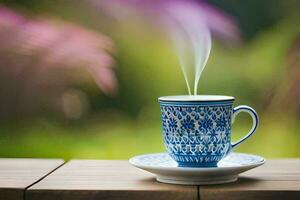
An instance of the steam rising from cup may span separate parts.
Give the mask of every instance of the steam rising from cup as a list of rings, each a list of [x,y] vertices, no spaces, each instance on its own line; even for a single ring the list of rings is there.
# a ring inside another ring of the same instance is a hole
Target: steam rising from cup
[[[209,57],[211,48],[211,36],[210,32],[203,15],[198,9],[193,7],[193,5],[182,2],[177,1],[175,2],[169,2],[165,7],[166,14],[169,16],[166,21],[167,30],[171,37],[171,39],[179,58],[179,62],[187,87],[189,95],[197,95],[197,91],[200,78]],[[186,10],[182,8],[187,7]],[[194,83],[192,86],[192,81]],[[189,12],[185,11],[189,10]]]
[[[200,78],[209,56],[211,48],[211,32],[215,38],[221,40],[224,44],[237,45],[241,42],[240,31],[236,22],[232,17],[205,1],[195,0],[117,0],[113,1],[107,0],[99,1],[93,0],[89,0],[94,7],[102,8],[102,11],[105,11],[108,16],[121,23],[127,20],[131,20],[132,17],[140,19],[142,15],[147,23],[151,22],[151,24],[162,29],[167,30],[179,58],[179,63],[190,95],[196,95]]]

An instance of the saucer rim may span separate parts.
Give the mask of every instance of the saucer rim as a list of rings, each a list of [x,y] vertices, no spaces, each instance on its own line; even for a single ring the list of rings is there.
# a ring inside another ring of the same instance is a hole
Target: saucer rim
[[[239,153],[233,152],[229,154],[239,154],[251,156],[255,156],[260,158],[261,159],[259,162],[251,164],[237,166],[233,166],[213,167],[182,167],[176,166],[178,167],[173,167],[151,166],[147,165],[139,164],[134,161],[137,157],[150,155],[167,154],[169,154],[165,152],[160,152],[162,153],[157,153],[143,154],[135,156],[129,159],[129,163],[136,167],[141,168],[148,169],[150,168],[154,170],[159,170],[178,171],[211,171],[224,169],[229,170],[233,169],[246,167],[247,168],[252,168],[260,166],[264,164],[267,160],[263,157],[258,155],[245,153]]]

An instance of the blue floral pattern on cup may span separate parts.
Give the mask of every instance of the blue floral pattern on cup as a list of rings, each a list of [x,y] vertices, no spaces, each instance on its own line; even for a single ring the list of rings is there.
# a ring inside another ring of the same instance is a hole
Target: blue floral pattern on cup
[[[201,160],[205,161],[208,165],[215,165],[215,161],[220,159],[230,150],[230,140],[231,118],[232,105],[227,105],[225,106],[185,106],[181,107],[175,106],[161,106],[162,115],[165,120],[163,124],[164,140],[166,145],[167,151],[172,153],[171,155],[173,159],[178,160],[186,161],[185,165],[189,166],[189,163],[197,160],[201,161]],[[205,152],[206,156],[197,156],[197,154]]]
[[[188,103],[176,102],[168,102],[160,101],[162,117],[162,126],[164,143],[168,153],[181,167],[212,167],[216,166],[218,162],[230,152],[233,147],[239,144],[250,136],[255,130],[257,126],[258,117],[252,108],[245,106],[233,109],[233,99],[232,101],[216,102],[192,102]],[[231,145],[231,123],[236,114],[241,111],[246,111],[251,115],[254,121],[252,129],[247,136],[235,144]]]

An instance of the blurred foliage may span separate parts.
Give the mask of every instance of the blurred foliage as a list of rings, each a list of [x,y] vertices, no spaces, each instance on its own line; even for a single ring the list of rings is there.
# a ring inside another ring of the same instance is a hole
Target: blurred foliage
[[[145,123],[142,119],[138,120],[123,119],[113,120],[118,125],[113,125],[104,119],[100,122],[90,122],[84,126],[68,126],[42,119],[10,125],[1,126],[0,144],[2,157],[46,157],[55,158],[59,157],[67,159],[78,158],[101,159],[127,159],[137,154],[156,152],[160,152],[164,151],[160,129],[160,124],[156,120]],[[297,131],[300,127],[296,120],[287,116],[276,116],[272,115],[262,119],[261,123],[262,125],[256,134],[249,140],[237,148],[237,151],[241,152],[257,154],[268,158],[281,157],[299,157],[299,146],[300,139]],[[236,140],[244,135],[244,134],[250,127],[249,123],[244,123],[238,118],[236,122],[237,125],[233,125],[233,140]]]
[[[246,39],[250,39],[255,38],[257,34],[258,34],[264,30],[269,28],[277,24],[281,20],[285,18],[290,15],[293,15],[299,13],[300,7],[300,0],[289,0],[285,1],[277,0],[248,0],[244,1],[234,0],[213,0],[209,3],[211,3],[221,8],[225,11],[232,14],[238,21]]]
[[[118,49],[115,58],[117,65],[117,73],[119,84],[119,93],[114,97],[104,97],[93,84],[75,86],[87,96],[89,107],[89,113],[79,120],[68,119],[60,121],[55,118],[45,118],[45,113],[34,117],[30,115],[20,121],[3,122],[0,126],[0,157],[41,157],[86,158],[113,159],[128,158],[135,154],[163,151],[160,129],[160,116],[157,97],[165,95],[186,94],[185,84],[176,57],[164,35],[153,27],[140,21],[136,21],[115,25],[96,9],[81,1],[41,1],[35,0],[25,1],[17,0],[9,1],[1,0],[3,4],[33,16],[37,15],[50,16],[80,24],[85,27],[107,34],[113,39]],[[259,154],[268,157],[295,157],[300,156],[298,145],[300,141],[300,114],[295,112],[295,105],[299,106],[299,99],[293,99],[293,93],[300,91],[285,92],[298,80],[296,76],[290,76],[288,60],[291,48],[300,34],[299,22],[300,18],[300,1],[292,0],[287,1],[267,0],[239,1],[235,0],[221,1],[212,0],[213,4],[231,14],[238,20],[245,40],[240,46],[227,46],[214,40],[212,52],[199,84],[199,94],[225,94],[236,97],[236,104],[247,104],[258,110],[261,120],[260,127],[256,135],[250,140],[239,147],[238,151]],[[249,127],[249,118],[241,116],[234,126],[233,134],[235,139],[242,136]],[[286,102],[287,97],[293,100]],[[293,51],[299,52],[300,48]],[[300,87],[298,81],[296,87]]]

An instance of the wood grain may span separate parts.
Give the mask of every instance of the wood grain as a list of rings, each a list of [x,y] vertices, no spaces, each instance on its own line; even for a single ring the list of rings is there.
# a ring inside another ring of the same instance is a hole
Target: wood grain
[[[242,200],[265,199],[275,200],[278,199],[300,199],[300,159],[286,159],[282,160],[273,160],[267,161],[264,165],[260,167],[241,174],[237,182],[228,184],[211,186],[199,186],[200,198],[202,200],[220,200],[218,199],[227,200]]]
[[[26,192],[26,200],[48,200],[52,199],[69,200],[79,200],[87,199],[92,200],[101,199],[136,199],[141,200],[154,199],[159,200],[161,199],[166,200],[170,199],[175,200],[185,199],[186,200],[193,199],[193,200],[197,199],[197,186],[184,186],[164,184],[156,182],[155,176],[149,173],[133,167],[126,161],[111,161],[89,160],[72,160],[54,172],[38,183],[29,188]]]
[[[58,167],[63,164],[63,160],[45,159],[12,159],[10,158],[6,159],[2,158],[0,161],[0,200],[23,200],[24,196],[24,190],[28,187],[36,182]]]

